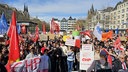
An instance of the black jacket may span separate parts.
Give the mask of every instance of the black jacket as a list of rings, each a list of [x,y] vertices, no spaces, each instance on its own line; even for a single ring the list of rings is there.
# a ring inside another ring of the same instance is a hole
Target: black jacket
[[[7,71],[4,65],[0,63],[0,72],[7,72]]]
[[[115,61],[113,64],[112,68],[113,72],[117,72],[121,69],[123,69],[122,66],[122,64],[120,60],[118,59],[116,60]],[[126,64],[126,66],[127,66],[127,65]]]

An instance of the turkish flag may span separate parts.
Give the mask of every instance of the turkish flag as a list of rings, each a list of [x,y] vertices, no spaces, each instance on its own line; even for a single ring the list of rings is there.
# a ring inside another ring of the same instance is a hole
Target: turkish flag
[[[12,63],[13,63],[20,60],[20,52],[19,45],[18,34],[16,26],[16,17],[15,10],[12,15],[12,19],[10,27],[11,29],[10,43],[10,44],[9,48],[10,46],[9,50],[10,48],[9,53],[9,58],[8,62],[6,66],[8,72],[10,72],[10,68],[12,67],[10,67]]]

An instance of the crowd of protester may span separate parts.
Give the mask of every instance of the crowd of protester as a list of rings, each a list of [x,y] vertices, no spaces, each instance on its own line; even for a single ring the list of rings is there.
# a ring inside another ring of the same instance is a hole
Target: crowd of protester
[[[73,70],[80,71],[79,67],[80,59],[80,53],[81,47],[80,49],[76,47],[70,46],[66,46],[65,43],[62,38],[64,37],[62,36],[58,37],[54,37],[56,38],[52,40],[50,39],[46,41],[42,41],[38,40],[37,42],[33,42],[31,39],[30,35],[26,34],[27,35],[23,34],[20,36],[24,39],[23,40],[19,42],[20,52],[20,60],[22,60],[32,58],[38,56],[47,57],[48,62],[49,66],[50,66],[48,71],[46,72],[70,72]],[[115,48],[114,43],[118,37],[124,36],[127,39],[127,34],[122,34],[123,33],[116,35],[115,33],[112,38],[107,40],[108,41],[102,41],[96,40],[98,39],[94,37],[91,39],[87,39],[83,42],[80,43],[88,44],[92,44],[94,48],[94,60],[92,64],[87,70],[88,71],[81,71],[84,72],[92,72],[90,71],[97,72],[128,72],[128,40],[121,41],[121,47],[124,49]],[[0,64],[5,65],[7,64],[8,58],[9,49],[9,45],[5,45],[1,44],[0,47]],[[108,57],[108,55],[110,55],[112,59],[112,64],[111,64],[107,61]],[[2,66],[1,68],[3,69]],[[82,37],[84,37],[83,35]]]

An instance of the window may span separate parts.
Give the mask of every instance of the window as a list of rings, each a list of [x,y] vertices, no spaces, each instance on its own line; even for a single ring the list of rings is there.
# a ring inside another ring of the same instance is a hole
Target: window
[[[118,14],[120,14],[120,11],[118,11]]]
[[[118,19],[120,19],[120,16],[118,16]]]
[[[119,28],[121,26],[118,25],[117,27]]]
[[[126,22],[128,22],[128,18],[127,17]]]
[[[123,13],[122,18],[124,18],[124,14]]]
[[[121,25],[121,28],[124,28],[124,25]]]
[[[115,26],[112,27],[115,29]]]
[[[121,21],[118,21],[118,25],[120,22]]]
[[[111,28],[112,30],[112,25]]]
[[[122,13],[126,12],[125,11],[125,9],[122,9]]]
[[[115,15],[114,17],[114,21],[116,19]]]
[[[124,23],[124,20],[122,20],[122,23]]]
[[[128,18],[128,13],[126,13],[126,17]]]

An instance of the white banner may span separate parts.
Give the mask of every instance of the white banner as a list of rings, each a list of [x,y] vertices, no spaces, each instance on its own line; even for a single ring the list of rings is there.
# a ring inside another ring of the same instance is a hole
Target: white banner
[[[65,45],[71,46],[75,46],[75,40],[71,39],[67,39],[65,43]]]
[[[46,70],[46,66],[43,66],[41,65],[45,63],[46,65],[48,63],[48,59],[47,62],[42,60],[44,59],[40,57],[35,57],[35,58],[23,60],[23,61],[13,63],[11,66],[11,72],[42,72],[44,67],[45,67]],[[46,57],[46,59],[47,59],[47,58]],[[48,70],[48,67],[47,68]]]

